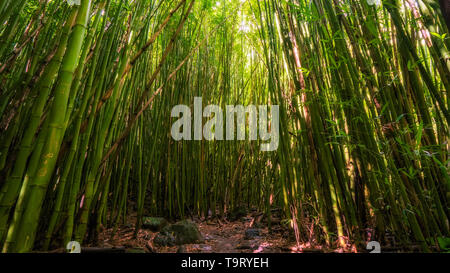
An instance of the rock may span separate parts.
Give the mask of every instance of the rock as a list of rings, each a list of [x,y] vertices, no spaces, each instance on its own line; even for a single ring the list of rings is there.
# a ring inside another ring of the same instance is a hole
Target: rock
[[[159,217],[143,217],[143,221],[142,225],[144,229],[148,229],[154,232],[158,232],[159,231],[163,228],[168,225],[168,221],[166,219]]]
[[[183,220],[172,225],[167,226],[163,228],[159,234],[155,237],[153,242],[158,245],[163,246],[171,246],[176,245],[191,244],[204,241],[196,225],[191,221],[187,220]]]
[[[195,223],[189,220],[183,220],[165,228],[163,230],[170,232],[175,236],[177,245],[197,243],[198,242],[202,242],[203,240],[202,236],[197,227]]]
[[[243,217],[247,216],[247,209],[245,207],[241,206],[234,208],[229,214],[227,218],[231,221],[235,221]]]
[[[259,229],[251,228],[250,228],[245,231],[245,239],[252,239],[257,238],[259,237],[261,233]]]

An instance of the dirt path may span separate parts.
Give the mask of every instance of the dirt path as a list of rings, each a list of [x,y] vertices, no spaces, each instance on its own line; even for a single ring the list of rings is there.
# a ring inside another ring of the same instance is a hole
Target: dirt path
[[[239,221],[228,223],[222,223],[218,220],[216,224],[210,223],[200,223],[198,226],[205,239],[205,243],[200,245],[187,245],[186,248],[187,252],[197,252],[230,253],[257,253],[280,252],[291,252],[290,248],[294,246],[295,242],[291,242],[280,232],[275,232],[269,233],[268,228],[255,228],[250,226],[251,223]]]
[[[231,222],[227,222],[218,220],[210,221],[203,221],[193,219],[204,238],[204,242],[196,244],[189,244],[180,246],[166,247],[160,247],[153,244],[153,239],[157,233],[146,230],[139,231],[138,235],[134,239],[134,225],[129,225],[119,229],[111,240],[112,229],[106,230],[101,233],[99,237],[99,243],[91,246],[102,247],[113,247],[124,246],[127,248],[132,248],[144,250],[145,252],[172,253],[180,252],[185,253],[268,253],[297,252],[295,240],[289,235],[288,231],[280,226],[275,226],[270,233],[268,228],[259,226],[255,228],[251,217],[246,218]]]

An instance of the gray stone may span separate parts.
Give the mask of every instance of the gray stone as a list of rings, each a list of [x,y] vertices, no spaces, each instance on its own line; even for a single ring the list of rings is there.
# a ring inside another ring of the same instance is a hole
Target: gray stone
[[[245,239],[251,239],[258,238],[261,234],[260,229],[259,229],[250,228],[245,231]]]

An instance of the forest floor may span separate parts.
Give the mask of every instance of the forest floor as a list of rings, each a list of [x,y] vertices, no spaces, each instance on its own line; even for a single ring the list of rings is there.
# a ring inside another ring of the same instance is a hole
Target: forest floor
[[[272,226],[270,232],[266,224],[257,221],[259,216],[249,215],[234,221],[220,220],[216,219],[212,220],[203,220],[196,218],[192,218],[203,237],[204,241],[200,243],[177,246],[158,246],[152,242],[158,233],[145,229],[141,229],[135,237],[134,234],[135,230],[134,225],[136,217],[131,215],[127,221],[128,224],[118,229],[114,236],[110,237],[114,229],[104,229],[99,236],[98,244],[88,246],[90,247],[111,248],[125,247],[127,249],[141,250],[142,252],[159,253],[270,253],[289,253],[312,252],[344,252],[340,249],[334,250],[316,246],[312,247],[308,243],[297,246],[292,230],[276,222]],[[249,236],[248,230],[257,230],[258,234],[254,236]],[[347,252],[353,252],[350,248]]]

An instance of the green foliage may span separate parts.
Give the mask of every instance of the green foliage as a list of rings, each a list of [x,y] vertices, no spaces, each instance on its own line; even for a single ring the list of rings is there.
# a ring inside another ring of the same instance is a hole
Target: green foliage
[[[450,253],[450,238],[448,237],[439,237],[437,238],[439,246],[442,252]]]

